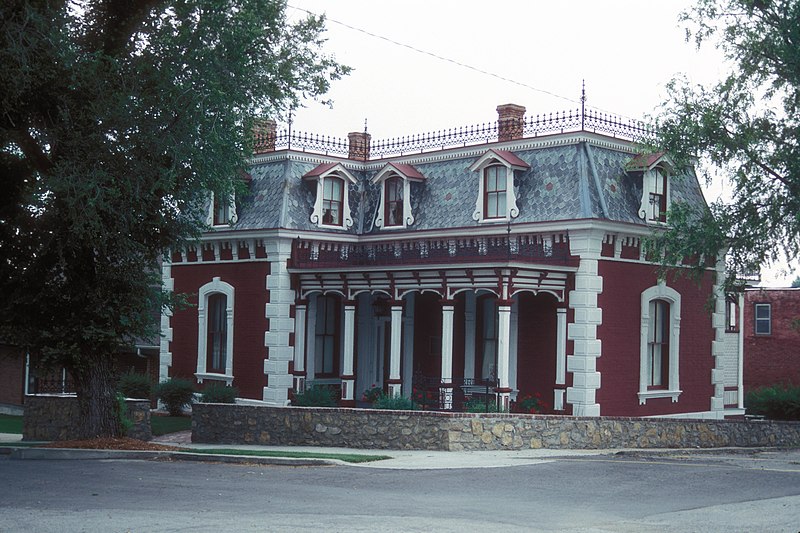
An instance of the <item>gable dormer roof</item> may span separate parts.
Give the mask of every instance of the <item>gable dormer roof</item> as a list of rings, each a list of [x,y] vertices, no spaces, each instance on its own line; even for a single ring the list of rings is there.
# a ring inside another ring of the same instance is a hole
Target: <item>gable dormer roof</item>
[[[405,179],[411,181],[424,181],[425,177],[413,166],[409,164],[393,163],[388,163],[370,180],[374,183],[378,183],[384,180],[392,174],[398,174]]]
[[[474,163],[468,169],[473,172],[485,166],[491,160],[495,160],[515,170],[519,170],[523,171],[529,169],[531,166],[521,159],[512,152],[506,150],[490,149]]]
[[[340,163],[322,163],[302,176],[303,179],[320,179],[332,174],[338,174],[342,177],[344,177],[352,183],[357,183],[357,178]]]
[[[627,171],[647,171],[659,166],[665,166],[669,170],[675,167],[670,157],[665,152],[661,151],[660,152],[637,154],[626,166]]]

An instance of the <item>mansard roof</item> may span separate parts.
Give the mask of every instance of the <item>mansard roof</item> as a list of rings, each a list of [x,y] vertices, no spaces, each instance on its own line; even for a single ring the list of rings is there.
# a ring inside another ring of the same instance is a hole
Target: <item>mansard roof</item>
[[[259,153],[249,171],[249,195],[238,199],[238,220],[230,230],[258,230],[279,229],[359,235],[406,234],[415,232],[507,226],[508,220],[473,220],[479,190],[481,168],[496,161],[513,169],[514,196],[519,212],[509,224],[550,223],[592,219],[647,226],[638,213],[643,198],[642,171],[664,164],[670,172],[670,200],[706,207],[700,186],[692,170],[676,176],[669,157],[662,152],[637,155],[634,140],[650,131],[638,123],[629,123],[587,110],[579,114],[568,113],[519,119],[510,130],[502,120],[493,127],[468,128],[455,134],[449,131],[369,144],[355,156],[348,154],[346,143],[314,136],[287,137],[286,148]],[[332,173],[346,178],[349,210],[352,227],[322,228],[311,221],[319,180]],[[381,205],[381,190],[385,178],[396,173],[406,180],[412,219],[408,226],[387,228],[375,225]],[[227,227],[215,231],[229,231]]]

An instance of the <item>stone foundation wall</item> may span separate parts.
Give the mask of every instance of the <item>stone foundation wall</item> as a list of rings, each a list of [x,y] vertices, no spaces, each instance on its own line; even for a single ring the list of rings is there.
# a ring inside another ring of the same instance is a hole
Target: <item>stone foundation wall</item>
[[[738,447],[775,446],[800,446],[800,423],[732,420],[694,420],[603,417],[591,418],[527,415],[451,413],[328,408],[274,407],[200,403],[193,406],[192,425],[192,442],[223,444],[301,445],[380,449],[463,450],[481,450],[554,448],[560,449]]]
[[[23,440],[30,441],[45,441],[72,440],[78,438],[77,429],[79,416],[77,398],[73,395],[37,395],[26,397],[23,421]],[[146,400],[128,399],[126,403],[128,408],[128,416],[133,422],[133,427],[127,432],[128,437],[149,441],[152,437],[150,423],[150,402]]]

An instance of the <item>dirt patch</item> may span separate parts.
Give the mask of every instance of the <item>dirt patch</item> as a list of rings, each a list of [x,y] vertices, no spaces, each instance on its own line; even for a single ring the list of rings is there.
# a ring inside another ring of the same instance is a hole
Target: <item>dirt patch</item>
[[[153,443],[125,437],[123,438],[99,438],[84,440],[74,440],[53,442],[42,446],[48,448],[98,449],[119,450],[158,451],[183,451],[185,448]]]

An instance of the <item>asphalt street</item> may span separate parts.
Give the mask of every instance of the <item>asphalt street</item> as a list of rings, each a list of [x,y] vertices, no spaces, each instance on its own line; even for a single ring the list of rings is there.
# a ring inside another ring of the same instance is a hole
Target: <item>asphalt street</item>
[[[568,531],[591,532],[620,531],[800,531],[800,451],[732,452],[651,454],[642,451],[590,456],[551,457],[517,465],[488,468],[450,468],[388,469],[375,462],[368,466],[332,466],[298,467],[130,460],[16,460],[0,457],[0,531],[74,532],[364,531]]]

